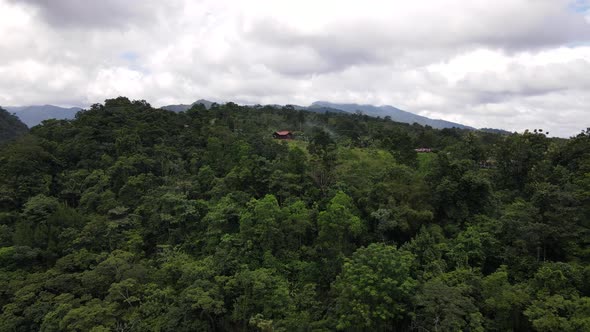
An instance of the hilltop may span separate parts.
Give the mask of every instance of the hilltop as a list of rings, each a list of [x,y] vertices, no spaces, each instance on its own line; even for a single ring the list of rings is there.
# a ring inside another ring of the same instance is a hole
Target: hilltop
[[[263,105],[278,108],[292,108],[296,110],[305,110],[317,113],[355,113],[359,112],[374,117],[387,117],[396,122],[412,124],[414,123],[439,129],[448,128],[454,128],[476,130],[476,128],[457,123],[439,119],[433,119],[410,112],[402,110],[393,106],[386,105],[378,106],[363,104],[346,104],[334,103],[323,101],[317,101],[308,106],[271,104],[273,105]],[[73,119],[76,113],[83,109],[78,107],[67,108],[51,105],[44,105],[42,106],[32,106],[6,107],[6,109],[14,113],[26,124],[30,127],[37,125],[43,121],[51,118],[60,119]],[[203,105],[206,109],[210,109],[216,103],[205,99],[200,99],[190,104],[180,104],[166,105],[159,108],[174,112],[184,112],[196,105]],[[484,128],[483,131],[495,132],[507,134],[509,132],[498,129]],[[254,108],[258,105],[251,105]]]

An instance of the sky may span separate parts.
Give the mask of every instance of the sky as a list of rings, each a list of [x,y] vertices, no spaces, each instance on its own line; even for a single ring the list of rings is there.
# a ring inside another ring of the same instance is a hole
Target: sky
[[[362,0],[234,0],[0,0],[0,105],[11,106],[45,104],[83,107],[122,95],[134,99],[145,99],[154,106],[193,102],[198,99],[249,104],[289,104],[306,105],[318,100],[345,103],[390,105],[425,116],[452,121],[475,127],[489,127],[517,131],[536,128],[549,131],[551,136],[569,137],[590,126],[590,0]]]

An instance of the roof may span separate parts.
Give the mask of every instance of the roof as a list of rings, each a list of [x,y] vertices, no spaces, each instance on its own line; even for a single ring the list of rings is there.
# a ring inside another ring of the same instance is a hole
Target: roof
[[[285,136],[291,134],[291,132],[289,131],[278,131],[274,133],[280,136]]]

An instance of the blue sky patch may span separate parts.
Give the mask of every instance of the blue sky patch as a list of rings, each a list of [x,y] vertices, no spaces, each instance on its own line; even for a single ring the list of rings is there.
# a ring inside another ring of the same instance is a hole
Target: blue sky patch
[[[128,51],[120,54],[120,57],[125,60],[131,62],[135,62],[139,59],[139,55],[136,52]]]
[[[572,0],[574,1],[570,2],[569,7],[572,11],[579,13],[585,13],[589,11],[590,11],[590,0]]]

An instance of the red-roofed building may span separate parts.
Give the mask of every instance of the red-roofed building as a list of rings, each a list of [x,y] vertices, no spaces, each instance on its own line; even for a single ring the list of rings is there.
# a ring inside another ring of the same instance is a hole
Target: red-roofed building
[[[293,133],[290,131],[275,131],[277,132],[273,133],[273,138],[278,139],[293,139]]]

